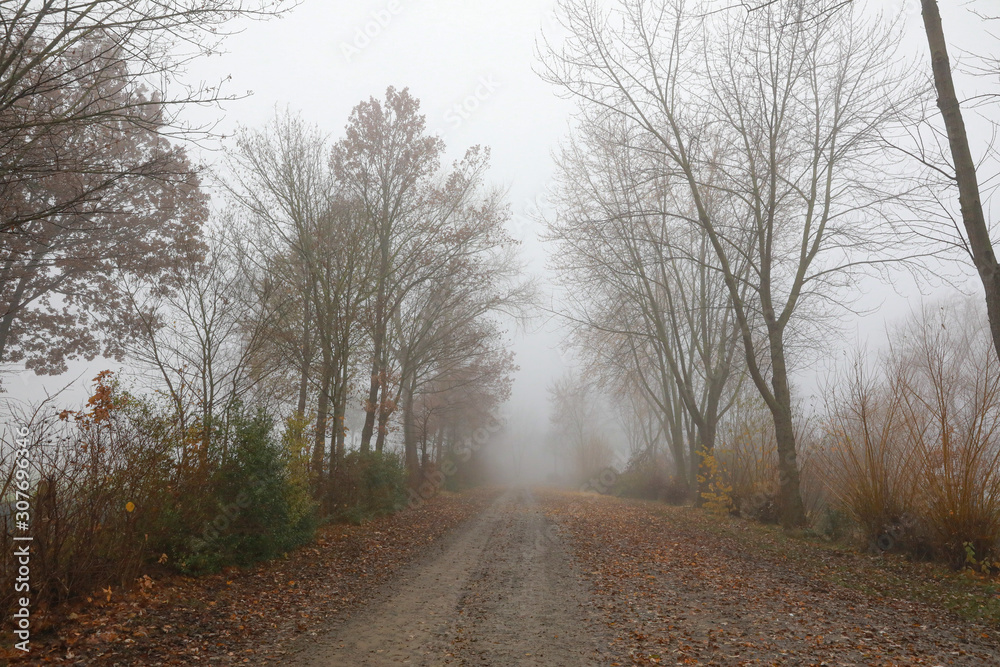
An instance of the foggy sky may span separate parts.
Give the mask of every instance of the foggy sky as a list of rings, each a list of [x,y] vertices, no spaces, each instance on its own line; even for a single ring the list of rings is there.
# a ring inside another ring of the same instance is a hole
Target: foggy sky
[[[195,62],[188,80],[212,82],[230,76],[229,92],[253,91],[251,97],[226,103],[223,108],[194,109],[189,115],[194,123],[220,120],[219,130],[228,134],[239,125],[261,127],[280,107],[302,112],[304,119],[318,124],[337,139],[353,106],[372,95],[381,99],[387,86],[406,87],[419,99],[430,130],[445,139],[450,160],[459,157],[469,145],[480,144],[492,147],[492,180],[508,188],[512,211],[511,232],[522,241],[523,256],[531,271],[542,278],[543,291],[550,289],[545,268],[545,248],[538,238],[537,212],[546,213],[545,191],[552,179],[552,153],[569,131],[573,102],[561,98],[533,72],[537,39],[542,31],[558,40],[554,2],[533,0],[354,0],[350,1],[306,0],[283,19],[250,23],[225,43],[228,53]],[[567,369],[569,361],[559,349],[561,337],[558,324],[540,318],[526,331],[516,332],[514,347],[520,367],[508,412],[527,430],[543,431],[547,422],[546,387]],[[883,343],[886,324],[910,312],[920,294],[904,279],[895,290],[873,283],[861,305],[880,310],[863,319],[845,313],[846,337],[833,345],[832,360],[861,341],[875,348]],[[963,3],[944,2],[941,8],[951,41],[973,51],[1000,50]],[[68,380],[23,375],[4,380],[12,396],[36,398]],[[918,0],[890,0],[880,4],[890,13],[905,6],[913,54],[924,53]],[[101,360],[88,364],[74,364],[70,376],[88,380],[101,368],[118,366]],[[824,364],[801,373],[798,383],[804,393],[813,392]],[[207,150],[200,158],[210,164],[221,155]],[[958,80],[963,93],[969,94],[968,81]],[[982,0],[977,5],[986,8],[990,1]]]

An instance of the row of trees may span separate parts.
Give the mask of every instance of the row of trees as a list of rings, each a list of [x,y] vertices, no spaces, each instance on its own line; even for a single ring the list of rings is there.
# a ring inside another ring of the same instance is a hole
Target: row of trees
[[[336,462],[345,456],[348,412],[362,402],[358,378],[364,378],[364,420],[357,448],[382,454],[395,419],[399,416],[407,468],[414,478],[446,440],[457,444],[485,423],[509,392],[513,359],[506,350],[501,316],[518,316],[531,299],[531,285],[520,280],[515,244],[503,228],[508,213],[499,191],[486,185],[489,151],[475,146],[446,170],[440,164],[445,147],[438,138],[427,135],[418,102],[408,92],[389,89],[384,100],[364,101],[353,110],[345,137],[331,145],[319,130],[290,113],[279,114],[265,129],[241,131],[229,156],[225,185],[230,204],[213,238],[209,261],[190,266],[179,289],[164,295],[142,283],[131,284],[128,297],[142,320],[142,335],[136,339],[135,356],[157,371],[174,404],[196,410],[183,418],[202,425],[218,421],[232,402],[249,400],[293,413],[296,421],[311,423],[310,469],[316,489],[329,485]]]
[[[404,88],[357,104],[336,141],[287,111],[260,129],[243,128],[225,148],[213,178],[223,185],[216,212],[210,205],[204,167],[192,163],[183,142],[212,136],[211,128],[186,125],[183,109],[229,97],[218,85],[185,86],[183,75],[191,61],[216,49],[234,19],[270,17],[295,3],[281,0],[121,0],[68,3],[49,0],[0,1],[0,363],[40,374],[60,374],[72,359],[114,358],[145,372],[132,383],[103,371],[85,410],[53,413],[50,404],[11,415],[29,430],[34,542],[33,595],[53,601],[107,584],[129,584],[151,558],[193,571],[274,556],[310,539],[319,513],[352,519],[400,507],[406,501],[405,484],[419,485],[454,448],[469,443],[478,429],[495,426],[497,408],[509,394],[514,367],[504,326],[520,317],[533,298],[533,285],[521,278],[515,243],[504,229],[509,213],[502,192],[488,183],[489,149],[474,147],[448,166],[444,142],[428,134],[418,101]],[[0,500],[12,508],[19,471],[8,441],[0,451]],[[357,452],[349,452],[348,425],[359,416]],[[8,510],[1,542],[12,545],[13,512]],[[0,573],[12,592],[12,569]]]
[[[702,499],[712,482],[701,461],[712,459],[720,430],[740,432],[731,422],[733,407],[762,402],[771,417],[775,449],[776,501],[786,527],[806,521],[800,482],[800,423],[789,377],[809,354],[828,344],[834,319],[851,301],[864,277],[888,277],[895,269],[923,270],[926,258],[965,243],[933,219],[947,220],[949,157],[929,152],[932,137],[943,136],[927,108],[931,90],[900,54],[901,26],[855,2],[787,0],[745,4],[741,10],[712,11],[710,4],[675,0],[604,3],[564,0],[560,8],[568,40],[543,54],[541,75],[580,101],[576,133],[559,155],[560,195],[557,218],[548,227],[558,271],[571,296],[565,314],[573,324],[573,341],[590,365],[588,374],[619,398],[636,435],[646,441],[641,454],[653,460],[664,446],[687,493]],[[968,226],[971,252],[985,281],[991,275],[980,230]],[[934,43],[936,2],[924,2],[940,91],[941,46]],[[957,113],[957,101],[940,98],[947,115]]]
[[[372,99],[355,107],[343,138],[331,146],[321,131],[286,112],[264,129],[242,131],[227,153],[224,181],[229,205],[212,221],[200,173],[179,141],[211,135],[211,127],[191,127],[182,113],[186,107],[220,101],[229,95],[216,84],[185,85],[183,75],[190,62],[217,49],[234,19],[270,17],[296,4],[279,0],[213,0],[199,3],[126,1],[65,4],[26,0],[2,6],[4,38],[0,53],[0,143],[3,247],[0,259],[0,361],[45,374],[63,373],[70,358],[132,358],[153,368],[184,426],[202,424],[207,434],[234,401],[256,401],[274,410],[293,407],[299,421],[314,416],[313,467],[329,466],[328,440],[343,453],[347,410],[358,403],[354,379],[365,364],[366,414],[359,448],[383,451],[393,418],[402,412],[408,464],[415,471],[418,448],[432,438],[468,436],[444,415],[464,410],[473,415],[470,432],[509,390],[510,355],[505,352],[500,313],[518,316],[531,296],[531,286],[519,281],[513,241],[502,228],[509,214],[500,191],[486,185],[489,150],[474,147],[447,169],[442,168],[445,145],[427,132],[418,102],[406,91],[389,90],[384,101]]]

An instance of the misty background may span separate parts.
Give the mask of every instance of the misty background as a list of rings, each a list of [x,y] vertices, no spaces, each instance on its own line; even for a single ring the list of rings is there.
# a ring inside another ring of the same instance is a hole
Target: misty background
[[[549,387],[577,368],[572,351],[565,347],[565,324],[557,315],[561,295],[548,269],[550,247],[543,241],[544,221],[551,218],[552,154],[573,128],[575,103],[562,97],[536,74],[537,52],[544,49],[543,38],[557,44],[563,35],[553,3],[522,0],[463,2],[456,0],[368,0],[348,2],[308,0],[276,20],[239,22],[238,32],[224,41],[225,52],[196,61],[186,76],[193,81],[226,81],[225,90],[241,98],[184,113],[192,126],[212,126],[224,138],[193,148],[199,162],[217,168],[222,148],[238,127],[260,128],[280,110],[298,112],[336,139],[353,107],[361,100],[381,97],[387,86],[406,87],[419,100],[431,134],[441,136],[448,148],[446,161],[458,159],[471,144],[491,147],[490,180],[507,188],[512,217],[507,227],[520,243],[520,254],[529,272],[539,280],[543,301],[534,318],[525,325],[509,324],[518,369],[511,398],[505,407],[507,429],[490,444],[495,469],[503,476],[538,482],[559,471],[562,464],[551,450]],[[970,267],[949,265],[948,284],[918,283],[901,274],[892,284],[871,281],[853,311],[842,311],[839,330],[831,330],[825,355],[794,374],[796,396],[806,407],[820,397],[825,380],[860,346],[874,351],[885,346],[891,324],[958,287],[978,297],[981,290]],[[73,405],[87,397],[91,378],[102,368],[122,369],[115,361],[71,362],[70,372],[54,378],[16,371],[4,380],[9,400],[32,402],[64,389],[56,405]],[[944,3],[941,9],[950,34],[962,36],[959,45],[970,52],[986,53],[993,44],[988,25],[971,12],[979,3]],[[915,58],[925,58],[926,47],[916,1],[894,0],[881,3],[887,16],[903,12],[907,33],[906,46]],[[595,419],[607,429],[622,465],[628,450],[611,410]],[[973,144],[989,142],[988,124],[970,111],[967,116]],[[959,79],[959,88],[971,97],[982,83],[968,77]],[[362,413],[358,408],[348,421],[355,437]],[[957,50],[952,59],[962,63],[963,50]]]

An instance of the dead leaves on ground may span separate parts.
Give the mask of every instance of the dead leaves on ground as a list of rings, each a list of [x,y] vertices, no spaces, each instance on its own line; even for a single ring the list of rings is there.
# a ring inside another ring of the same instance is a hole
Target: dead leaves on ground
[[[424,549],[464,520],[479,513],[496,493],[485,490],[436,498],[425,505],[358,526],[338,524],[322,528],[316,541],[282,558],[245,569],[229,568],[218,574],[195,578],[176,575],[142,578],[131,591],[107,590],[98,592],[87,601],[33,618],[36,630],[28,657],[13,651],[7,656],[13,664],[157,665],[224,664],[260,664],[272,660],[279,663],[291,640],[305,632],[319,632],[327,621],[367,599],[401,567],[420,555]]]
[[[1000,638],[996,629],[960,619],[937,604],[918,601],[926,590],[963,596],[973,595],[925,564],[881,561],[867,555],[817,546],[746,522],[712,519],[695,510],[595,496],[545,492],[537,496],[575,548],[578,565],[590,583],[618,665],[1000,665]],[[440,498],[423,507],[359,526],[334,525],[322,531],[317,541],[278,561],[201,578],[173,576],[144,578],[128,592],[115,589],[97,592],[90,602],[33,620],[51,626],[35,636],[30,659],[16,659],[15,664],[157,665],[278,663],[295,637],[320,630],[326,622],[367,599],[402,566],[453,527],[482,510],[493,495],[485,492]]]
[[[996,630],[965,621],[935,606],[841,585],[844,580],[878,577],[881,571],[869,556],[831,549],[778,535],[773,530],[740,521],[712,519],[698,510],[587,495],[548,493],[539,495],[549,515],[560,523],[576,550],[578,565],[593,587],[603,619],[613,637],[610,648],[622,665],[668,664],[673,665],[1000,665],[1000,643]],[[909,574],[918,578],[925,569],[909,563]]]

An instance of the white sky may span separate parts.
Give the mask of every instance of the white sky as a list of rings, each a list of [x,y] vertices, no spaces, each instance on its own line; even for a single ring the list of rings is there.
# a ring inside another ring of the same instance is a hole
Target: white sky
[[[248,125],[263,125],[277,106],[287,105],[338,137],[354,105],[371,96],[381,98],[387,86],[408,87],[419,100],[430,131],[441,136],[448,147],[449,160],[460,157],[468,146],[479,144],[492,148],[493,180],[508,189],[513,218],[509,228],[522,243],[523,255],[534,273],[544,272],[544,252],[538,240],[534,213],[545,206],[545,193],[552,174],[551,151],[567,132],[572,103],[562,99],[532,71],[537,36],[559,29],[554,20],[555,2],[528,0],[465,2],[454,0],[382,0],[345,3],[308,0],[282,20],[256,24],[227,43],[229,54],[211,59],[208,80],[233,74],[233,90],[253,89],[253,97],[227,105],[226,129],[236,122]],[[517,363],[521,366],[510,410],[543,428],[547,420],[546,387],[561,371],[560,335],[542,329],[540,320],[528,335],[517,333]]]
[[[552,172],[551,153],[567,133],[572,103],[562,99],[533,73],[536,41],[543,27],[548,35],[559,33],[553,18],[555,3],[549,0],[354,0],[350,1],[307,0],[280,20],[249,24],[245,31],[226,40],[227,53],[196,62],[187,78],[210,82],[231,75],[230,92],[253,91],[253,95],[216,109],[197,110],[197,118],[221,118],[220,131],[231,131],[236,125],[261,126],[277,108],[287,106],[338,137],[354,104],[371,96],[382,98],[386,86],[407,87],[420,99],[430,130],[445,139],[451,157],[458,157],[469,145],[482,144],[493,148],[493,180],[509,188],[509,200],[515,216],[510,228],[523,242],[524,256],[536,274],[544,271],[545,251],[537,239],[538,227],[529,214],[544,204],[544,193]],[[515,347],[520,365],[512,411],[543,427],[547,416],[545,388],[567,365],[558,349],[560,335],[552,327],[518,336]],[[987,35],[983,23],[967,12],[968,2],[942,1],[947,31],[953,42],[974,52],[999,52],[998,43]],[[905,298],[875,285],[867,302],[885,304],[880,314],[849,324],[848,347],[858,339],[880,344],[886,320],[910,311]],[[12,396],[39,397],[44,386],[51,391],[68,380],[23,375],[5,380]],[[872,4],[889,12],[906,7],[915,54],[927,51],[920,32],[919,0],[886,0]],[[72,376],[88,379],[109,362],[75,365]],[[987,10],[997,0],[981,0],[971,4]],[[815,385],[808,377],[801,381],[804,388]]]

